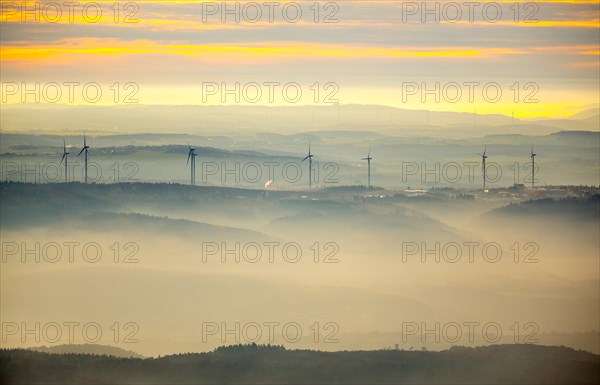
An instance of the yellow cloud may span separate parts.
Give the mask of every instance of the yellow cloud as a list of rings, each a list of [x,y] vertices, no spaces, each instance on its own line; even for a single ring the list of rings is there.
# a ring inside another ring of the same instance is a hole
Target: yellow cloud
[[[474,22],[464,21],[457,23],[452,23],[446,22],[443,24],[465,24],[485,26],[503,26],[530,27],[528,28],[537,27],[542,27],[546,28],[550,27],[567,28],[600,28],[600,20],[541,20],[534,22],[520,22],[516,23],[512,21],[499,21],[494,23],[483,21],[476,21]]]
[[[421,57],[444,58],[485,57],[510,54],[524,54],[528,52],[509,48],[438,47],[406,47],[328,44],[297,42],[266,42],[251,44],[219,45],[169,44],[161,44],[147,40],[124,41],[109,39],[79,38],[81,39],[67,39],[58,43],[43,45],[8,45],[3,47],[2,61],[27,60],[40,60],[75,55],[129,55],[152,54],[196,56],[208,56],[216,58],[228,55],[249,57],[304,57],[317,58],[321,57],[342,58],[366,58],[370,57],[387,58],[417,58]]]

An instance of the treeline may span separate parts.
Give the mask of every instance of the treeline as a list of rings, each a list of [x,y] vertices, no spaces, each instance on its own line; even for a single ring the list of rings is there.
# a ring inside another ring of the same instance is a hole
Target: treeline
[[[60,355],[20,350],[0,350],[0,382],[4,384],[37,384],[50,383],[73,384],[98,383],[125,384],[208,384],[214,383],[313,384],[382,384],[386,383],[403,384],[456,384],[595,384],[600,383],[600,356],[563,347],[528,345],[502,345],[474,348],[459,347],[440,352],[391,350],[379,351],[325,352],[305,350],[287,350],[279,346],[252,345],[223,347],[209,353],[188,353],[148,359],[124,358],[79,354]]]
[[[554,217],[572,221],[587,220],[597,221],[600,214],[600,194],[595,193],[585,197],[572,197],[559,199],[543,198],[545,199],[530,200],[510,205],[492,210],[486,215],[501,215],[543,217]]]

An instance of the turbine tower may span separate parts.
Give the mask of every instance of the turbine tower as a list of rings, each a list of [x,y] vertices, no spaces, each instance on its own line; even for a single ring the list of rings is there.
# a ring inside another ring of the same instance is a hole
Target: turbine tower
[[[67,162],[68,164],[68,158],[69,152],[67,152],[66,147],[66,143],[64,139],[63,140],[63,153],[61,161],[61,165],[64,160],[65,176],[65,183],[68,183],[68,167]]]
[[[309,163],[309,189],[311,188],[312,184],[312,160],[313,156],[311,153],[311,149],[310,140],[309,142],[308,154],[302,161],[302,162],[308,159]]]
[[[85,174],[84,180],[87,185],[88,181],[88,158],[89,148],[91,148],[87,145],[85,132],[84,135],[84,145],[81,151],[79,152],[78,157],[83,153],[84,153],[84,176]]]
[[[188,143],[189,150],[186,165],[190,164],[190,158],[191,160],[191,186],[195,186],[195,159],[197,155],[195,152],[195,148],[191,146]]]
[[[530,158],[531,158],[532,176],[532,189],[534,188],[535,178],[535,156],[538,155],[534,153],[533,150],[533,144],[531,148],[531,153]]]
[[[367,160],[368,164],[368,189],[372,188],[371,187],[371,162],[372,158],[370,155],[371,149],[371,145],[369,148],[368,156],[365,158],[360,159],[363,160]]]
[[[487,145],[486,147],[485,145],[483,154],[480,154],[482,158],[482,165],[483,185],[483,189],[485,192],[486,188],[486,179],[487,181],[486,174],[486,159],[489,157],[486,155],[487,149]]]

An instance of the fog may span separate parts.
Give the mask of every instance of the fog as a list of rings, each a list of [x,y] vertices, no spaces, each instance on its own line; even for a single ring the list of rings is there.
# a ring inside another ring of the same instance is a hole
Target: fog
[[[476,346],[503,343],[530,343],[567,346],[598,352],[599,294],[598,187],[562,188],[548,186],[534,190],[439,189],[416,195],[401,189],[367,189],[363,186],[272,189],[137,183],[99,184],[65,183],[5,183],[1,184],[3,346],[9,347],[93,343],[118,346],[148,356],[211,350],[222,345],[257,342],[330,351],[385,348],[442,350],[455,345]],[[185,153],[178,160],[185,166]]]
[[[599,384],[600,378],[600,109],[598,67],[598,3],[566,0],[510,2],[398,1],[183,1],[0,2],[0,383],[213,384]]]

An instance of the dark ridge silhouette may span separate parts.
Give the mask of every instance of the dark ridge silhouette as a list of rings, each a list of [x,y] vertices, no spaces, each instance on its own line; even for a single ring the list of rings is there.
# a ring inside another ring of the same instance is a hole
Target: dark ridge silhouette
[[[456,347],[441,352],[392,350],[325,352],[305,350],[289,350],[276,346],[250,344],[222,347],[210,353],[191,353],[144,359],[74,354],[52,354],[20,350],[0,350],[0,364],[2,384],[42,384],[51,383],[72,384],[89,383],[132,384],[232,384],[317,384],[321,383],[344,384],[573,384],[597,384],[600,380],[600,356],[564,347],[527,345],[499,345],[474,348]]]
[[[488,212],[485,216],[501,216],[510,217],[527,216],[541,218],[545,220],[553,217],[571,221],[579,221],[583,220],[592,221],[597,221],[600,217],[600,194],[595,194],[585,198],[573,198],[553,199],[549,198],[530,200],[515,204],[511,204]]]

